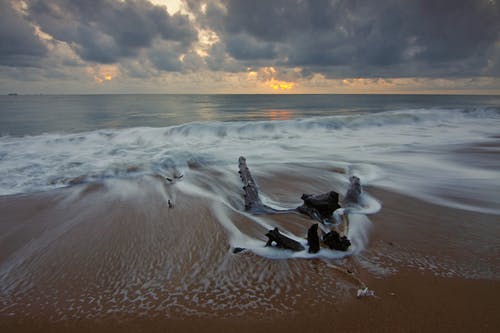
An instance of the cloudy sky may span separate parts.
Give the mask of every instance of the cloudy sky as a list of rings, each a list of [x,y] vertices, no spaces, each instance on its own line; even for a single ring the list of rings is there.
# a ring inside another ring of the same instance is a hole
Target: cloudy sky
[[[0,0],[0,93],[152,93],[477,93],[500,94],[500,4],[495,0],[191,0]]]

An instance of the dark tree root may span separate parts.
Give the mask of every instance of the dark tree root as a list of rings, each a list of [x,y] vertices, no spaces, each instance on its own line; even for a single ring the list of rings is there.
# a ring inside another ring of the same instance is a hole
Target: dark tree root
[[[272,246],[275,242],[275,246],[279,248],[289,249],[293,251],[300,251],[304,250],[304,247],[298,242],[280,233],[278,228],[277,227],[274,229],[269,231],[266,235],[268,237],[268,241],[265,246]]]

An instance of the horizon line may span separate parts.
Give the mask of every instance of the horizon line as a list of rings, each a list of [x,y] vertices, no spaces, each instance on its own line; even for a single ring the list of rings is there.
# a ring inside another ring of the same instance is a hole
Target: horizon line
[[[176,93],[169,92],[163,93],[133,92],[111,92],[99,93],[95,92],[83,93],[20,93],[14,92],[4,93],[0,96],[7,96],[11,97],[22,96],[83,96],[87,95],[91,96],[106,95],[187,95],[185,96],[202,95],[260,95],[269,96],[278,95],[276,96],[295,95],[423,95],[446,96],[500,96],[500,91],[496,92],[470,92],[466,93],[450,92],[398,92],[382,93],[374,92],[370,93],[365,92],[361,93],[321,93],[323,92],[315,93],[230,93],[226,92],[216,93],[184,93],[180,92]]]

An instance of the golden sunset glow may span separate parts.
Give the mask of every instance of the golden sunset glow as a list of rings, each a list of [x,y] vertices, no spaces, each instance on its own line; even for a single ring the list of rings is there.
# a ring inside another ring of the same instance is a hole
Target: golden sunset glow
[[[266,116],[271,120],[288,120],[292,119],[292,112],[287,110],[271,110],[266,113]]]
[[[88,75],[93,77],[94,81],[100,84],[104,83],[104,82],[113,80],[119,73],[119,68],[115,65],[99,65],[101,66],[88,67],[87,66],[86,71]]]
[[[285,91],[293,89],[297,85],[295,82],[277,79],[278,73],[277,69],[273,67],[262,67],[255,71],[250,69],[252,68],[247,68],[247,80],[260,82],[261,85],[265,87],[270,88],[276,91]]]
[[[274,90],[290,90],[294,88],[295,84],[296,83],[285,81],[283,81],[277,80],[273,78],[265,83],[266,85],[270,87]]]
[[[258,73],[254,71],[250,71],[249,73],[248,71],[247,77],[249,80],[253,80],[257,79]]]

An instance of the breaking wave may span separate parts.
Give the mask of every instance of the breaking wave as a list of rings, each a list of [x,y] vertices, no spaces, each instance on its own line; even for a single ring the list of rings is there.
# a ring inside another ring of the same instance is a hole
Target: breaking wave
[[[409,195],[450,206],[496,214],[500,213],[494,194],[500,183],[500,175],[490,160],[475,164],[464,149],[478,144],[496,141],[500,122],[500,111],[494,108],[460,110],[426,109],[391,111],[367,114],[316,117],[282,121],[226,122],[197,122],[162,128],[134,128],[101,130],[72,134],[60,134],[50,133],[36,136],[14,137],[0,136],[0,195],[6,195],[44,191],[83,182],[100,181],[111,178],[124,178],[151,175],[170,177],[176,172],[187,173],[195,166],[210,166],[226,172],[234,172],[238,156],[245,155],[252,164],[256,172],[268,172],[287,168],[291,164],[320,164],[326,167],[340,168],[349,174],[358,174],[364,183],[389,187]],[[476,205],[461,205],[463,197],[475,199]],[[481,148],[493,153],[499,149],[492,146]]]

